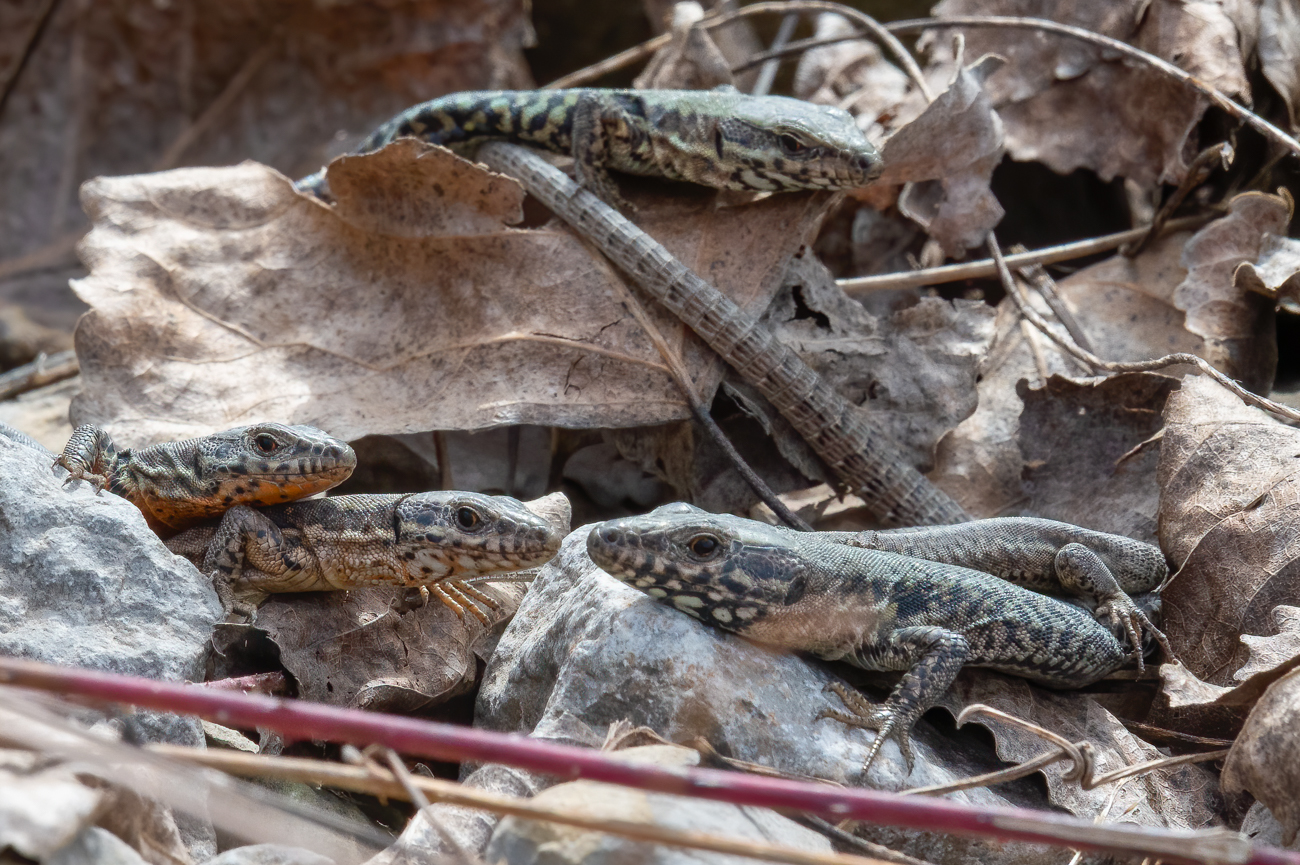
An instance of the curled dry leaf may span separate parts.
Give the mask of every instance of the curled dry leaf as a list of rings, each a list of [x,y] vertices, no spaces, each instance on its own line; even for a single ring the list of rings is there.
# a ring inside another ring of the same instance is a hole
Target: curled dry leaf
[[[1003,127],[982,85],[1004,62],[1001,57],[985,56],[956,74],[950,86],[915,119],[900,129],[885,144],[882,151],[883,170],[879,184],[911,183],[898,202],[903,213],[923,226],[951,258],[964,256],[965,250],[983,243],[988,231],[999,222],[1005,212],[988,187],[992,174],[1003,155]]]
[[[1144,186],[1181,180],[1188,166],[1189,137],[1208,105],[1204,97],[1145,64],[1132,62],[1081,41],[1023,28],[974,28],[964,31],[967,55],[994,53],[1007,58],[1007,66],[987,82],[988,91],[1006,127],[1007,151],[1018,161],[1040,161],[1062,174],[1089,167],[1105,180],[1125,176]],[[964,15],[1005,15],[1047,18],[1119,39],[1174,63],[1227,95],[1250,100],[1237,28],[1220,3],[1203,0],[1125,0],[1105,3],[1040,0],[945,0],[932,10],[936,17]],[[951,65],[950,29],[923,39],[936,63]]]
[[[1158,479],[1161,487],[1160,545],[1180,568],[1163,593],[1167,634],[1180,660],[1198,677],[1214,684],[1229,685],[1232,674],[1247,658],[1239,638],[1242,633],[1263,634],[1270,630],[1272,611],[1280,604],[1300,604],[1300,432],[1250,408],[1211,379],[1190,376],[1167,403]]]
[[[1291,845],[1300,830],[1300,800],[1295,793],[1300,787],[1300,730],[1295,721],[1300,715],[1300,670],[1294,670],[1272,684],[1256,704],[1230,751],[1223,767],[1222,780],[1225,791],[1232,793],[1247,790],[1270,810],[1284,829],[1283,844]]]
[[[1242,634],[1241,639],[1250,653],[1246,663],[1234,673],[1234,680],[1244,682],[1256,675],[1270,671],[1300,656],[1300,607],[1289,605],[1279,605],[1270,612],[1275,631],[1272,636],[1259,636],[1251,634]]]
[[[1088,741],[1093,745],[1098,775],[1166,756],[1128,731],[1116,717],[1086,693],[1049,691],[1032,685],[1024,680],[983,670],[962,672],[943,704],[954,711],[975,703],[983,703],[1054,732],[1072,742]],[[1066,760],[1043,769],[1051,802],[1080,817],[1181,829],[1203,828],[1217,823],[1217,789],[1212,775],[1199,765],[1183,765],[1159,769],[1135,779],[1084,790],[1077,781],[1064,779],[1074,765]],[[988,728],[994,734],[999,758],[1014,763],[1027,761],[1057,747],[1024,729],[991,718],[977,717],[972,721]]]
[[[1267,238],[1284,233],[1292,217],[1291,197],[1252,192],[1235,196],[1229,204],[1229,215],[1213,222],[1198,231],[1184,247],[1182,261],[1189,273],[1173,292],[1174,305],[1186,312],[1186,329],[1205,341],[1198,354],[1251,390],[1265,394],[1271,386],[1277,359],[1274,301],[1256,292],[1246,290],[1232,277],[1240,266],[1258,260]]]
[[[1233,273],[1234,284],[1241,290],[1262,294],[1276,302],[1281,309],[1292,314],[1300,313],[1300,240],[1282,236],[1270,235],[1264,239],[1256,263],[1242,262]]]
[[[374,154],[340,160],[329,173],[338,204],[332,208],[294,192],[286,178],[259,164],[94,180],[83,191],[95,227],[80,249],[92,272],[75,287],[91,308],[76,333],[84,388],[71,409],[76,422],[106,425],[127,445],[200,434],[263,418],[318,426],[349,440],[371,435],[529,423],[572,427],[641,425],[685,418],[690,411],[657,351],[624,305],[627,290],[613,269],[562,228],[510,229],[523,195],[517,185],[437,148],[401,142]],[[785,194],[740,207],[715,208],[713,195],[683,190],[670,197],[634,196],[642,226],[752,315],[766,308],[789,259],[815,232],[828,199],[825,195]],[[706,398],[721,379],[721,363],[670,313],[649,311]]]

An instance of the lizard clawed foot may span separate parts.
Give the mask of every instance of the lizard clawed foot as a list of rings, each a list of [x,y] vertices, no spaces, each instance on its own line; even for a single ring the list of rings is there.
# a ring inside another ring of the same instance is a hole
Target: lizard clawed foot
[[[1142,634],[1150,634],[1162,648],[1170,660],[1175,659],[1175,655],[1167,638],[1127,594],[1120,593],[1102,598],[1102,602],[1096,608],[1095,617],[1100,620],[1104,619],[1109,621],[1112,627],[1118,626],[1124,630],[1133,646],[1132,656],[1136,661],[1140,673],[1145,670],[1142,646]]]
[[[833,709],[822,709],[814,720],[829,718],[849,726],[870,730],[877,734],[864,761],[863,774],[868,771],[884,743],[891,738],[898,744],[909,774],[913,769],[914,761],[910,745],[910,723],[900,716],[898,709],[887,702],[878,706],[871,703],[859,693],[837,682],[827,683],[825,690],[835,693],[845,705],[847,712]]]
[[[78,461],[69,461],[65,455],[59,455],[53,462],[51,467],[61,467],[68,471],[69,475],[63,482],[64,487],[76,480],[84,480],[96,488],[96,495],[101,495],[108,483],[108,478],[104,475],[87,471],[86,467]]]

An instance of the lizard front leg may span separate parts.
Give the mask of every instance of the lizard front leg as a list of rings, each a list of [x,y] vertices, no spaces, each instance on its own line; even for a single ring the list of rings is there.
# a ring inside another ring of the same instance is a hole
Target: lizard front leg
[[[211,576],[227,615],[233,610],[246,611],[246,605],[237,603],[236,594],[248,593],[257,596],[270,592],[294,591],[315,582],[319,566],[315,557],[302,542],[300,531],[282,529],[256,509],[238,504],[225,513],[204,558],[203,570]]]
[[[622,197],[606,166],[610,153],[611,128],[619,123],[616,111],[603,106],[598,98],[586,93],[578,99],[573,109],[572,132],[572,152],[577,183],[590,191],[607,204],[623,212],[632,212],[636,209]]]
[[[868,770],[885,741],[891,738],[897,742],[910,774],[913,764],[910,742],[910,731],[917,720],[949,687],[969,657],[969,645],[962,634],[935,626],[902,628],[892,631],[880,645],[860,648],[850,660],[865,669],[880,670],[907,670],[884,705],[874,707],[861,696],[836,683],[829,686],[843,701],[848,712],[826,709],[818,714],[817,719],[830,718],[845,724],[875,731],[877,735],[865,759],[864,772]]]
[[[1110,570],[1096,553],[1081,543],[1070,543],[1058,550],[1054,563],[1057,577],[1062,587],[1077,595],[1097,600],[1098,605],[1095,611],[1096,619],[1106,618],[1123,628],[1132,643],[1139,672],[1144,670],[1142,647],[1142,632],[1150,633],[1172,659],[1174,654],[1167,638],[1123,590]]]
[[[69,472],[69,477],[64,481],[65,485],[74,480],[84,480],[95,486],[97,496],[109,485],[110,479],[118,464],[119,456],[113,441],[106,431],[93,425],[83,425],[76,429],[62,452],[54,461],[53,466],[61,466]]]

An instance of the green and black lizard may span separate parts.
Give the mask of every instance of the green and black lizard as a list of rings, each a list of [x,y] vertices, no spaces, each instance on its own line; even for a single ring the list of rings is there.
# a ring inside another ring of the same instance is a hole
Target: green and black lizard
[[[362,142],[356,153],[369,153],[405,135],[467,153],[485,140],[503,140],[527,144],[574,157],[578,182],[608,202],[621,201],[607,170],[692,182],[722,189],[773,191],[858,188],[867,184],[880,173],[880,156],[846,111],[786,97],[746,95],[732,89],[702,91],[587,89],[465,92],[448,95],[411,107],[382,125]],[[326,198],[325,169],[296,182],[296,189]]]

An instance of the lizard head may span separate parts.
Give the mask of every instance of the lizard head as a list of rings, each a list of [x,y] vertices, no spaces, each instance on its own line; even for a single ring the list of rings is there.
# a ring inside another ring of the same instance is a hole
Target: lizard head
[[[405,498],[394,511],[394,531],[397,557],[408,563],[413,578],[431,580],[460,575],[479,575],[509,572],[542,565],[556,554],[562,540],[562,533],[545,519],[530,511],[516,498],[457,491],[416,493]]]
[[[337,485],[349,477],[357,463],[355,452],[348,444],[310,426],[257,423],[194,439],[173,443],[162,450],[139,449],[129,461],[130,487],[147,489],[152,512],[164,524],[178,530],[208,517],[217,516],[236,504],[256,506],[284,503],[322,492]]]
[[[742,633],[772,613],[797,603],[807,590],[807,561],[790,545],[788,532],[765,524],[728,515],[714,515],[685,504],[666,505],[647,515],[613,520],[594,526],[587,540],[588,556],[610,575],[702,621]]]
[[[720,107],[712,141],[719,165],[729,168],[729,183],[712,182],[725,188],[785,191],[809,189],[845,189],[865,186],[881,174],[882,162],[878,151],[865,136],[847,111],[787,97],[754,97],[741,94],[718,93],[715,98],[728,104]]]

